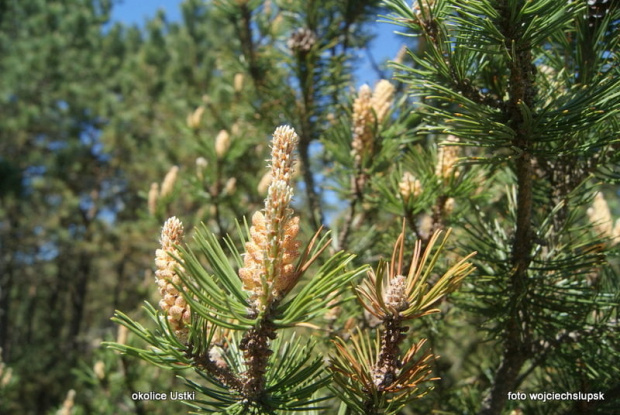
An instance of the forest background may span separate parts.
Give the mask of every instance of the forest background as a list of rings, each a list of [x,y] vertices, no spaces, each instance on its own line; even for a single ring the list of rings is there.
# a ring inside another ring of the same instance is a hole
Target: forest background
[[[427,244],[433,231],[454,228],[439,269],[476,250],[476,270],[433,316],[413,324],[411,343],[424,337],[437,358],[431,362],[432,374],[441,378],[426,396],[400,409],[402,413],[619,413],[619,401],[577,402],[510,401],[499,396],[515,390],[603,392],[611,398],[620,389],[620,369],[614,361],[620,341],[617,328],[620,216],[618,197],[620,78],[618,71],[618,10],[614,2],[542,1],[540,9],[530,10],[525,2],[431,2],[426,12],[399,1],[185,0],[178,21],[159,13],[139,27],[112,21],[114,3],[106,0],[0,1],[0,396],[0,413],[41,414],[50,413],[166,413],[187,409],[179,402],[134,402],[131,391],[187,390],[174,373],[100,346],[103,340],[144,347],[143,341],[109,320],[118,309],[147,324],[142,302],[158,303],[153,261],[162,224],[171,215],[182,219],[189,235],[202,221],[218,238],[237,234],[237,223],[262,207],[268,184],[265,167],[271,134],[278,125],[291,124],[300,136],[295,207],[302,220],[301,233],[307,240],[322,224],[332,232],[331,254],[343,249],[358,255],[353,263],[375,266],[380,258],[389,259],[404,218],[409,252],[417,239]],[[376,90],[375,79],[388,79],[393,86],[384,111],[374,107],[370,144],[355,140],[361,96]],[[371,332],[378,323],[349,301],[320,321],[340,336],[356,326]],[[389,46],[371,41],[379,28],[404,32]],[[509,37],[519,48],[497,52]],[[392,67],[383,62],[387,50],[394,51]],[[484,18],[501,22],[496,31]],[[486,39],[473,47],[466,38]]]

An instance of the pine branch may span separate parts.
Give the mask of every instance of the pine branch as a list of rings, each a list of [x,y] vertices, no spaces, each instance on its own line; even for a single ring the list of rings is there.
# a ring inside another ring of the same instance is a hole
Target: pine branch
[[[212,375],[216,379],[225,387],[241,395],[244,391],[244,384],[239,378],[226,367],[219,365],[209,356],[208,352],[195,353],[191,344],[185,354],[196,364],[196,368]]]
[[[309,148],[318,131],[311,121],[316,115],[317,110],[315,100],[317,92],[316,71],[320,58],[317,53],[311,50],[316,47],[316,34],[308,28],[294,33],[289,41],[289,45],[296,56],[296,66],[301,95],[300,112],[299,116],[300,125],[299,153],[301,166],[310,213],[310,219],[314,230],[318,229],[324,222],[323,214],[319,196],[317,192],[309,154]]]
[[[253,37],[252,26],[252,11],[246,2],[241,2],[239,6],[241,17],[241,21],[238,26],[234,20],[233,21],[238,29],[238,33],[244,54],[249,66],[249,71],[257,91],[260,91],[263,84],[264,73],[261,69],[257,59],[256,49]]]
[[[510,57],[509,96],[504,115],[508,124],[515,132],[512,144],[520,153],[515,161],[515,171],[517,179],[517,211],[515,235],[512,250],[512,273],[509,286],[511,296],[507,326],[503,342],[504,346],[501,363],[495,375],[491,392],[482,404],[481,415],[499,415],[506,403],[508,392],[515,390],[517,379],[523,365],[529,357],[529,337],[527,321],[527,310],[525,300],[528,290],[528,269],[531,262],[531,255],[533,243],[532,217],[533,203],[533,165],[531,151],[534,144],[532,140],[531,121],[526,118],[534,104],[535,90],[531,46],[523,42],[521,30],[522,25],[511,14],[511,6],[508,1],[499,2],[497,10],[500,16],[499,27],[505,38],[505,47]],[[524,4],[520,3],[519,10]]]
[[[434,357],[429,351],[415,359],[426,339],[418,341],[402,356],[400,349],[408,329],[406,322],[440,311],[435,306],[440,299],[455,289],[467,275],[473,271],[472,265],[468,262],[474,253],[462,259],[450,268],[431,286],[428,280],[446,243],[450,230],[433,252],[434,245],[438,242],[441,232],[435,232],[425,250],[421,253],[421,240],[416,243],[407,272],[405,272],[404,253],[405,223],[395,244],[390,263],[380,262],[375,272],[369,272],[368,277],[355,291],[362,306],[383,324],[378,340],[372,343],[367,334],[362,334],[358,327],[358,335],[352,337],[350,346],[340,338],[335,343],[338,352],[332,357],[331,369],[338,387],[335,391],[356,414],[395,414],[409,402],[422,396],[418,385],[432,380],[429,360]]]
[[[362,173],[360,172],[355,176],[351,176],[352,197],[346,214],[343,221],[342,228],[338,236],[338,250],[346,250],[348,245],[348,240],[356,214],[358,204],[362,202],[363,198],[363,190],[361,187],[361,180],[358,179]]]
[[[268,313],[266,313],[263,318],[259,321],[256,327],[245,333],[239,347],[243,351],[247,367],[247,371],[243,375],[242,395],[243,394],[246,407],[265,407],[267,400],[265,399],[266,387],[266,376],[268,363],[269,359],[273,352],[270,348],[271,341],[275,340],[277,336],[275,328]],[[267,412],[273,409],[266,407]]]

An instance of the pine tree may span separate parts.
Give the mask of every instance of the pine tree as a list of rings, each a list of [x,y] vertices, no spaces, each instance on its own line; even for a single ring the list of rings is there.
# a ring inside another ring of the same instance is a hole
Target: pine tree
[[[0,2],[0,124],[0,348],[0,412],[168,413],[185,409],[180,402],[131,400],[133,390],[196,391],[186,403],[195,412],[400,414],[429,413],[612,413],[618,410],[617,330],[620,221],[617,217],[619,76],[618,71],[618,7],[614,1],[542,1],[362,0],[184,0],[181,21],[173,22],[160,12],[142,28],[108,24],[110,5],[106,1],[65,0],[50,2]],[[353,73],[378,17],[401,31],[404,46],[376,84],[357,85]],[[605,401],[572,399],[541,402],[511,392],[603,392]]]
[[[606,401],[510,401],[509,392],[573,391],[606,392],[609,398],[617,388],[617,368],[609,364],[617,347],[618,265],[617,235],[600,192],[617,185],[619,85],[617,52],[619,8],[613,3],[572,1],[503,1],[483,2],[419,1],[412,10],[404,1],[387,1],[394,22],[404,27],[403,31],[417,36],[417,50],[410,51],[411,65],[399,65],[400,79],[409,85],[415,108],[425,119],[418,127],[419,133],[439,141],[439,145],[460,146],[463,169],[475,169],[482,179],[468,206],[468,216],[461,218],[461,246],[479,251],[474,261],[480,271],[462,297],[462,305],[484,317],[483,324],[494,347],[479,346],[492,353],[492,360],[480,362],[492,372],[489,385],[479,375],[480,386],[473,386],[484,400],[470,409],[481,414],[499,414],[508,408],[529,413],[608,413],[618,406],[611,397]],[[474,197],[477,192],[494,193],[482,203]]]
[[[197,230],[194,243],[182,243],[180,222],[168,218],[162,231],[162,247],[157,253],[159,308],[146,306],[158,329],[152,330],[119,311],[114,319],[150,343],[153,348],[141,350],[123,345],[110,346],[165,367],[194,370],[204,381],[199,382],[185,374],[188,387],[212,399],[194,402],[195,407],[210,411],[266,413],[306,408],[328,410],[338,404],[327,400],[328,372],[320,360],[306,361],[315,348],[327,353],[336,346],[326,341],[304,345],[296,335],[285,334],[285,329],[296,326],[321,327],[320,315],[346,307],[361,316],[364,302],[352,305],[342,286],[366,269],[364,257],[357,268],[345,268],[354,258],[336,249],[327,262],[317,255],[327,248],[325,236],[305,236],[286,209],[274,214],[274,207],[289,204],[273,195],[289,194],[274,170],[265,176],[270,178],[264,210],[251,216],[251,226],[224,238],[221,213],[199,211],[208,228]],[[242,121],[258,138],[262,127],[283,116],[298,128],[299,163],[309,210],[299,218],[316,230],[324,220],[324,200],[314,180],[321,167],[321,159],[310,160],[310,144],[323,135],[326,140],[340,113],[344,121],[350,104],[342,91],[349,80],[350,48],[364,44],[359,27],[372,9],[369,1],[366,13],[360,2],[289,4],[221,1],[209,12],[233,23],[235,42],[227,44],[226,53],[241,53],[245,64],[233,78],[233,90],[250,79],[250,101],[260,109],[260,117]],[[347,345],[348,332],[344,320],[330,323],[333,332],[341,334],[338,348],[341,358],[352,353],[369,360],[359,376],[375,378],[376,393],[370,401],[356,376],[351,386],[346,375],[334,390],[342,399],[342,408],[349,406],[360,411],[397,411],[410,401],[423,395],[418,386],[429,380],[424,363],[433,356],[429,353],[418,356],[423,341],[399,335],[407,328],[395,314],[409,310],[405,321],[438,311],[430,307],[454,288],[471,270],[463,257],[443,269],[445,276],[433,289],[428,280],[439,259],[441,249],[430,252],[438,237],[428,234],[421,264],[406,268],[404,246],[400,247],[400,260],[382,287],[386,263],[378,268],[376,280],[367,290],[384,309],[386,320],[385,343],[374,350],[380,360]],[[240,142],[231,129],[214,129],[203,145],[204,152],[196,162],[198,186],[220,180],[218,174],[224,167],[240,184],[238,164],[243,159],[243,171],[252,172],[252,153],[230,151],[236,145],[247,149],[248,141]],[[359,102],[358,121],[347,124],[346,154],[352,156],[357,168],[362,169],[361,157],[351,153],[351,145],[370,158],[374,149],[363,149],[369,139],[374,141],[377,121],[386,121],[392,112],[394,87],[384,80],[367,103]],[[214,113],[216,121],[238,115],[247,101],[240,101],[229,111],[214,99],[227,96],[210,92],[187,118],[187,125],[199,139],[210,128],[205,114]],[[255,38],[260,36],[262,45],[276,44],[287,32],[286,50],[279,54],[257,45]],[[297,260],[295,236],[310,243],[305,254]],[[150,210],[157,215],[183,214],[180,210],[160,210],[156,202]],[[212,186],[205,189],[217,210],[225,206],[216,199]],[[151,186],[150,194],[161,194],[166,181]],[[404,284],[401,294],[393,293],[392,279]],[[397,153],[404,140],[394,139],[389,151]],[[404,306],[402,310],[383,304],[387,297]],[[246,199],[254,193],[249,186],[244,186],[245,192],[234,195]],[[348,367],[333,365],[334,373],[347,373]],[[280,127],[274,134],[274,152],[282,132]],[[344,19],[345,35],[341,36],[337,19]],[[323,264],[317,268],[308,268],[309,258]],[[175,195],[169,199],[173,208],[182,199]],[[239,254],[239,239],[247,250],[242,258]],[[336,244],[343,248],[347,230]],[[395,376],[404,364],[407,375]],[[270,27],[262,23],[264,18],[274,19]],[[282,162],[272,156],[272,169]],[[184,169],[178,169],[170,169],[171,178]],[[282,83],[288,73],[293,85]],[[270,64],[274,71],[257,70]],[[286,296],[292,289],[296,294],[293,300]],[[407,277],[396,275],[401,272],[411,269]],[[213,88],[231,87],[215,82]],[[234,230],[234,222],[228,222],[227,229]],[[223,53],[219,65],[227,64]],[[284,233],[277,233],[279,223]],[[404,346],[408,352],[398,352]]]
[[[393,252],[389,265],[380,265],[357,290],[358,303],[344,301],[341,292],[321,293],[329,313],[346,310],[351,319],[334,319],[329,327],[337,335],[331,356],[332,390],[348,410],[357,413],[442,410],[494,414],[509,410],[607,413],[615,402],[513,400],[509,392],[556,390],[612,393],[618,387],[611,361],[618,340],[614,332],[617,304],[617,236],[609,210],[599,188],[617,183],[617,154],[618,88],[616,54],[618,9],[596,10],[582,2],[549,1],[535,5],[525,2],[422,2],[412,8],[401,1],[388,1],[389,19],[417,37],[409,54],[396,64],[397,79],[359,88],[348,101],[336,101],[322,135],[324,172],[348,208],[329,223],[338,247],[358,253],[357,264],[369,264],[374,256]],[[209,373],[211,384],[237,393],[230,399],[192,383],[193,387],[216,399],[209,405],[261,412],[287,408],[276,396],[297,396],[296,387],[319,394],[323,380],[319,375],[304,388],[293,382],[289,390],[269,389],[269,374],[278,359],[279,336],[270,316],[278,314],[277,282],[258,272],[249,283],[251,267],[237,259],[243,290],[262,306],[248,314],[248,304],[214,238],[203,232],[198,239],[218,286],[207,285],[208,277],[190,282],[203,272],[189,250],[174,255],[186,289],[214,309],[210,312],[187,296],[188,307],[212,324],[245,334],[224,336],[213,353],[211,340],[205,344],[198,371]],[[476,273],[466,280],[456,303],[441,303],[442,318],[413,320],[414,327],[428,338],[430,350],[422,351],[424,342],[407,335],[406,316],[423,317],[422,298],[453,290],[471,268],[459,268],[467,254],[475,250]],[[116,319],[146,337],[163,355],[122,349],[161,363],[171,354],[196,370],[196,364],[173,350],[192,350],[193,323],[172,347],[148,334],[121,313]],[[296,30],[287,44],[298,58],[313,49],[312,30]],[[246,260],[261,251],[263,216],[253,218]],[[431,372],[467,389],[466,393],[442,383],[423,400],[410,403],[426,394],[419,386],[431,380]],[[303,137],[311,105],[307,89],[317,85],[301,83],[299,123]],[[424,280],[412,277],[422,268],[416,255],[408,262],[402,252],[410,250],[435,256]],[[314,227],[320,222],[312,175],[303,174]],[[221,290],[235,294],[240,303],[221,308],[222,293],[210,299],[199,294]],[[459,241],[435,250],[438,230],[455,228],[450,239]],[[174,333],[176,325],[164,326],[153,307],[150,312],[164,333]],[[485,328],[485,336],[468,335],[477,324]],[[395,224],[404,216],[408,230],[403,233]],[[297,79],[309,79],[301,64]],[[311,167],[301,151],[302,170]],[[234,240],[226,244],[235,258]],[[461,367],[461,371],[447,370],[446,365]],[[431,352],[449,355],[444,361]],[[265,79],[254,80],[258,90]],[[448,265],[437,265],[440,256]],[[303,395],[308,406],[312,395]]]

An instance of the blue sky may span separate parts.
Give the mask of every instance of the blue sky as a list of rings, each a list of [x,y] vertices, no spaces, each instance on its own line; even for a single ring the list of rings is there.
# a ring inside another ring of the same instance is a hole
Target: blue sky
[[[180,6],[183,0],[116,0],[112,15],[113,20],[122,22],[128,24],[135,24],[141,26],[149,19],[156,15],[157,10],[161,9],[165,11],[167,19],[171,21],[177,21],[181,19]],[[376,62],[380,63],[388,59],[393,59],[404,41],[393,33],[399,27],[386,23],[376,23],[377,36],[371,45],[371,52]],[[364,83],[374,84],[377,79],[376,73],[372,68],[365,54],[361,54],[360,66],[356,72],[358,86]]]
[[[162,9],[166,12],[166,16],[171,20],[180,20],[181,16],[179,6],[182,0],[116,0],[113,9],[112,18],[125,23],[142,25],[148,19],[152,18],[156,13],[158,9]]]

